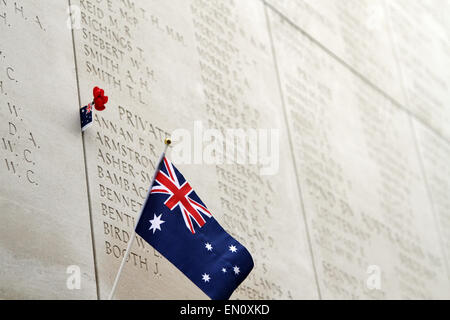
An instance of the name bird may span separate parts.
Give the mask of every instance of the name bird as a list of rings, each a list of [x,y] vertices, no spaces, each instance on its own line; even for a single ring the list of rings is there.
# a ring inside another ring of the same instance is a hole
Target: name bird
[[[214,311],[214,307],[206,307],[194,306],[190,306],[190,304],[188,304],[187,307],[181,307],[180,314],[183,315],[206,315],[208,318],[211,317]]]

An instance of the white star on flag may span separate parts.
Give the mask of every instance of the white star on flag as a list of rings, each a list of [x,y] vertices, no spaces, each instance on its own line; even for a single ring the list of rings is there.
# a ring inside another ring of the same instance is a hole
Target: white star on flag
[[[162,215],[162,214],[157,217],[156,218],[156,214],[154,214],[154,218],[151,220],[148,221],[152,224],[151,225],[149,229],[149,230],[153,230],[153,235],[157,229],[161,231],[161,229],[160,225],[165,222],[160,219]]]
[[[209,282],[210,278],[209,274],[206,274],[206,273],[202,275],[202,280],[205,282]]]
[[[212,251],[213,248],[211,244],[210,243],[206,243],[205,246],[205,247],[208,251]]]
[[[229,248],[230,251],[234,253],[238,250],[237,249],[234,245],[230,245]]]
[[[222,272],[225,273],[228,271],[224,268],[222,268]]]
[[[240,271],[239,267],[235,266],[234,265],[233,271],[234,269],[234,272],[236,275],[240,273]]]

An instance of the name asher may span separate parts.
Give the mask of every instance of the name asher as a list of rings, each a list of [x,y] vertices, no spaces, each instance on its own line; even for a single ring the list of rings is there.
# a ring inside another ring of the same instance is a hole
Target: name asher
[[[267,315],[270,313],[270,309],[268,305],[262,304],[224,304],[223,307],[211,306],[200,306],[188,304],[180,308],[180,315],[196,315],[205,316],[209,318],[213,316],[213,314],[232,315]]]

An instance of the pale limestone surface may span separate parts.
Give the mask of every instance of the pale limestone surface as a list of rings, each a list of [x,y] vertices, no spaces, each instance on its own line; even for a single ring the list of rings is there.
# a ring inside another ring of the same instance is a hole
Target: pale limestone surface
[[[407,113],[346,69],[307,38],[299,35],[292,26],[283,22],[278,14],[272,13],[270,21],[274,36],[275,49],[288,116],[290,133],[296,142],[295,156],[308,224],[310,229],[321,294],[326,299],[349,299],[359,298],[404,299],[449,298],[449,285],[445,259],[438,233],[429,230],[436,230],[434,216],[417,154],[413,132]],[[371,265],[377,265],[383,273],[381,291],[371,291],[366,288],[367,268]],[[330,78],[341,80],[331,82]]]
[[[371,81],[373,85],[381,89],[400,103],[404,102],[400,73],[395,58],[391,37],[389,21],[387,18],[384,1],[362,0],[346,0],[342,1],[326,0],[268,0],[267,3],[275,10],[283,14],[298,29],[298,33],[303,32],[310,37],[331,54],[335,56],[361,76]]]
[[[401,0],[388,2],[386,9],[391,25],[391,31],[395,53],[401,75],[406,107],[417,119],[436,131],[448,141],[450,140],[450,87],[449,83],[450,75],[450,35],[448,25],[450,14],[450,1],[421,1],[413,2]]]
[[[1,142],[0,193],[0,214],[2,221],[0,225],[0,298],[12,298],[93,299],[97,297],[88,203],[81,136],[79,128],[78,100],[71,31],[66,26],[66,15],[67,5],[61,1],[15,4],[11,0],[0,4],[0,16],[6,14],[6,21],[0,17],[0,79],[2,86],[0,93],[0,138]],[[65,284],[69,276],[66,272],[70,265],[79,266],[81,274],[81,289],[69,290]]]
[[[283,14],[300,32],[304,32],[332,54],[340,59],[362,77],[369,80],[374,86],[382,90],[393,99],[401,104],[423,122],[450,139],[450,130],[448,124],[450,120],[450,88],[448,84],[450,77],[450,37],[449,32],[450,2],[446,0],[419,0],[415,1],[405,0],[396,1],[348,0],[343,1],[325,0],[267,0],[266,2],[275,10]]]
[[[450,173],[450,144],[441,138],[418,121],[414,121],[414,126],[416,133],[425,173],[425,177],[431,200],[433,204],[433,208],[436,220],[436,227],[439,231],[439,234],[442,246],[447,258],[447,268],[449,267],[448,263],[450,260]]]

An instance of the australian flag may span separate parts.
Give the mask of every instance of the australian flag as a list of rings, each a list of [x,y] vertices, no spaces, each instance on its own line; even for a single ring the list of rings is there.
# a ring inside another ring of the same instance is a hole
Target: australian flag
[[[92,111],[93,103],[89,103],[89,104],[80,109],[80,113],[81,129],[82,131],[86,130],[88,126],[92,123]]]
[[[253,260],[247,249],[223,229],[183,176],[165,156],[161,163],[154,182],[149,194],[140,219],[136,227],[136,232],[145,240],[172,263],[206,294],[212,299],[228,299],[234,291],[247,276],[254,266]]]

